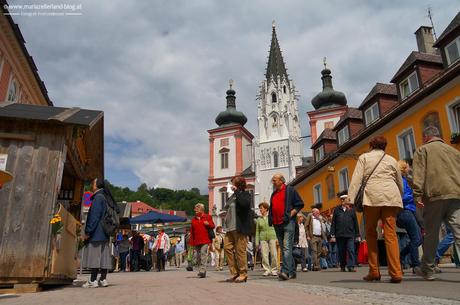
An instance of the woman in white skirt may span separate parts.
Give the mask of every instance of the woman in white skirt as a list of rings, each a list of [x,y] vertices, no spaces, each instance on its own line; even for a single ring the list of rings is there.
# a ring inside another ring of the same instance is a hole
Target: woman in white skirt
[[[85,251],[84,266],[91,269],[91,275],[89,280],[82,287],[87,288],[108,287],[107,276],[108,270],[112,268],[111,250],[109,242],[110,237],[104,232],[101,223],[107,210],[107,205],[109,200],[116,205],[115,201],[108,188],[104,180],[100,179],[94,179],[91,185],[92,197],[92,204],[89,210],[85,227],[85,240],[87,244]],[[98,272],[100,275],[99,282],[97,279]]]

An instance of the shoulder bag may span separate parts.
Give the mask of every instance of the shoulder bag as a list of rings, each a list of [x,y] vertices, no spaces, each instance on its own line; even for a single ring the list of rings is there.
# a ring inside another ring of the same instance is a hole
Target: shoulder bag
[[[371,172],[367,177],[363,177],[360,188],[359,189],[355,197],[354,202],[355,210],[358,212],[363,212],[364,207],[363,204],[363,200],[365,188],[368,181],[370,177],[371,177],[375,170],[378,166],[385,156],[386,154],[384,153],[380,160],[376,164]]]

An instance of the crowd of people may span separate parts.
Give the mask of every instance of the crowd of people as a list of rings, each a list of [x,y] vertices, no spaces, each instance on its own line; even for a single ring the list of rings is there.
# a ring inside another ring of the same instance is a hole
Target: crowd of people
[[[317,207],[304,215],[304,202],[294,188],[285,181],[283,175],[277,174],[272,177],[273,192],[269,203],[263,202],[258,205],[260,215],[256,215],[251,208],[251,195],[246,189],[246,182],[243,176],[235,176],[229,184],[222,226],[216,227],[211,216],[205,212],[205,206],[200,203],[196,204],[190,228],[185,238],[172,241],[162,229],[145,244],[139,233],[133,232],[131,238],[124,234],[117,242],[121,271],[127,270],[128,256],[131,271],[138,271],[143,253],[151,256],[158,272],[164,270],[168,258],[172,259],[176,267],[181,267],[184,257],[187,264],[187,270],[197,269],[199,278],[205,278],[210,258],[215,270],[222,271],[227,264],[230,274],[226,282],[243,283],[248,280],[248,265],[256,263],[259,256],[264,276],[275,276],[284,281],[296,278],[299,264],[301,272],[318,271],[329,268],[339,268],[343,272],[355,272],[360,263],[368,263],[369,269],[363,281],[381,281],[380,266],[387,263],[391,283],[400,283],[403,279],[403,269],[412,267],[412,272],[428,280],[435,280],[434,274],[440,271],[437,264],[448,247],[453,244],[456,253],[460,253],[460,152],[448,145],[441,139],[437,128],[430,126],[424,130],[424,143],[414,153],[412,166],[385,153],[387,142],[383,136],[376,136],[369,141],[370,150],[359,157],[348,190],[338,194],[339,204],[328,214],[322,214]],[[88,222],[94,224],[86,227],[86,233],[92,258],[87,262],[92,271],[87,287],[97,287],[96,277],[99,271],[102,287],[107,285],[107,237],[98,229],[97,218],[91,214],[99,205],[93,201]],[[355,204],[361,196],[364,229],[360,230]],[[104,186],[95,180],[93,184],[95,201],[103,201],[105,197],[99,195]],[[441,226],[446,232],[445,238],[439,243],[439,237]],[[419,250],[422,245],[424,251],[420,260]]]

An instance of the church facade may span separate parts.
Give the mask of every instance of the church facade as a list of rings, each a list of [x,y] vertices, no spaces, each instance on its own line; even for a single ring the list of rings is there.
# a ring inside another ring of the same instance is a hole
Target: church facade
[[[271,44],[265,78],[262,82],[258,97],[258,115],[257,119],[258,129],[258,136],[254,141],[255,159],[254,163],[256,178],[254,202],[256,208],[260,202],[269,202],[273,190],[271,180],[273,174],[282,173],[288,182],[295,178],[295,167],[302,165],[303,150],[300,127],[295,86],[293,81],[289,79],[277,37],[275,25],[273,24]]]
[[[253,194],[255,177],[253,168],[253,152],[252,143],[254,136],[244,126],[248,120],[242,112],[236,110],[236,91],[232,89],[233,81],[230,81],[230,87],[226,94],[227,105],[226,110],[219,113],[215,120],[218,127],[208,130],[210,151],[208,184],[209,208],[209,213],[213,215],[213,220],[216,225],[221,225],[223,218],[223,212],[227,199],[227,184],[234,176],[241,175],[245,177],[247,184],[247,190]]]

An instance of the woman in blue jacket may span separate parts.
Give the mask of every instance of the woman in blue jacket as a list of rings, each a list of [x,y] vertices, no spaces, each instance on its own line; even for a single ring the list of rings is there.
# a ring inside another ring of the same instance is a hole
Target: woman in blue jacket
[[[416,209],[416,205],[414,201],[413,192],[408,182],[407,178],[410,168],[407,162],[401,159],[398,163],[403,179],[404,188],[403,201],[403,210],[398,214],[397,221],[397,226],[406,230],[410,241],[400,252],[400,257],[402,258],[409,254],[410,254],[411,267],[414,268],[420,265],[418,248],[422,243],[421,230],[417,222],[415,215]]]

